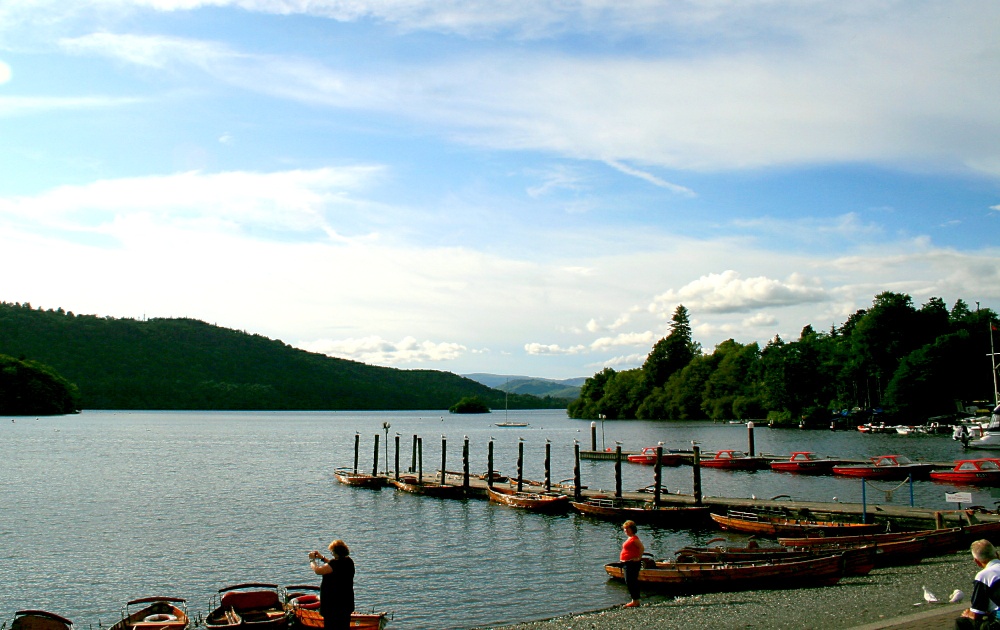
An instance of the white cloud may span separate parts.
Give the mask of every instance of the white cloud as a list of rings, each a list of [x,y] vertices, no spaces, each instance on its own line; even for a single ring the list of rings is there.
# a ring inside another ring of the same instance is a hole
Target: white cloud
[[[827,293],[816,280],[807,280],[799,274],[793,274],[783,281],[761,276],[744,278],[736,271],[728,270],[720,274],[714,273],[704,276],[676,290],[670,290],[654,298],[650,308],[651,312],[672,313],[677,304],[683,304],[690,311],[704,311],[717,313],[744,312],[766,306],[788,306],[819,302],[828,299]]]
[[[621,333],[613,337],[602,337],[595,340],[589,345],[591,349],[597,351],[601,351],[616,347],[627,346],[652,346],[660,337],[651,331],[645,331],[643,332]]]
[[[582,345],[578,345],[567,347],[563,347],[557,344],[544,344],[533,342],[524,345],[525,352],[530,355],[568,355],[579,354],[587,348]]]
[[[337,340],[325,339],[299,343],[298,347],[307,351],[320,353],[335,357],[380,365],[397,365],[429,363],[455,360],[468,351],[467,347],[459,343],[447,342],[418,341],[412,337],[407,337],[395,342],[374,335],[361,338],[350,338]]]

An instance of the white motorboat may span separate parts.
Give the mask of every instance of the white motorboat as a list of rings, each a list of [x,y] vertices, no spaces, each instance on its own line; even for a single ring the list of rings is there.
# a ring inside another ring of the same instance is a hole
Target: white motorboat
[[[969,448],[991,450],[1000,450],[1000,405],[997,405],[993,410],[988,424],[982,432],[982,437],[969,441]]]

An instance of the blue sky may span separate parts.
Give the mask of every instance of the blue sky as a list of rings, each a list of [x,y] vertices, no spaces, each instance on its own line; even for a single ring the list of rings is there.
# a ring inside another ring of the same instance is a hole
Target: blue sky
[[[6,0],[0,3],[0,237],[0,300],[112,317],[188,317],[272,337],[301,348],[378,365],[565,378],[639,366],[680,303],[690,310],[695,338],[708,350],[729,337],[743,343],[796,337],[805,324],[828,330],[886,289],[910,294],[918,307],[932,297],[1000,309],[1000,4],[993,2],[754,2],[417,0]]]

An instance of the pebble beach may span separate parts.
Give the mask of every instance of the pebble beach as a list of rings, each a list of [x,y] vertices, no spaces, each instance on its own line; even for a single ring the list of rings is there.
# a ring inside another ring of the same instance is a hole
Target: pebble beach
[[[786,590],[724,592],[674,598],[644,593],[643,606],[631,609],[619,607],[518,624],[493,627],[488,630],[630,630],[638,628],[675,629],[705,628],[780,629],[819,629],[828,630],[888,627],[897,619],[937,609],[945,613],[956,606],[947,603],[954,590],[962,589],[966,608],[977,568],[968,550],[950,555],[925,559],[918,565],[875,569],[869,575],[844,578],[836,586]],[[941,603],[928,603],[924,601],[923,586],[939,597]],[[622,604],[629,600],[622,587]],[[953,627],[940,621],[934,627]]]

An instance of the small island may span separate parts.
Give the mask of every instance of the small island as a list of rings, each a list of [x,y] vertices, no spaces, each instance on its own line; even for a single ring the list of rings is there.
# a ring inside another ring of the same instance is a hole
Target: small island
[[[476,395],[471,397],[464,397],[449,408],[449,413],[467,414],[490,413],[491,409]]]

